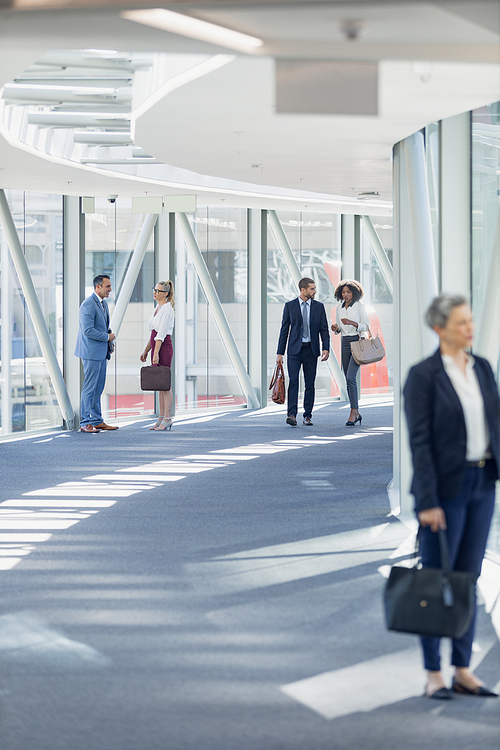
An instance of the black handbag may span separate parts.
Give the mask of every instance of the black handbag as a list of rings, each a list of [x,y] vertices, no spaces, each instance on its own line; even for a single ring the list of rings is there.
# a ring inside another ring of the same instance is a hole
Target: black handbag
[[[475,587],[477,576],[473,573],[449,570],[449,560],[448,547],[445,533],[441,530],[439,534],[441,557],[441,568],[427,568],[393,566],[386,584],[384,595],[385,616],[387,628],[394,631],[432,637],[461,638],[467,631],[473,618],[475,610]],[[416,563],[417,549],[413,555]]]
[[[141,368],[141,389],[145,391],[168,391],[171,387],[171,371],[170,367],[158,365],[151,366],[146,366]]]

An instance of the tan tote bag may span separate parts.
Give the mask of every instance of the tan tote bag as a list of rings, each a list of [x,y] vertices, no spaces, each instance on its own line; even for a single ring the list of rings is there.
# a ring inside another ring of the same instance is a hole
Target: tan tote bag
[[[369,338],[361,338],[356,342],[351,342],[351,352],[355,362],[359,365],[371,364],[382,360],[385,356],[385,351],[379,336],[372,337],[370,329],[369,332]]]

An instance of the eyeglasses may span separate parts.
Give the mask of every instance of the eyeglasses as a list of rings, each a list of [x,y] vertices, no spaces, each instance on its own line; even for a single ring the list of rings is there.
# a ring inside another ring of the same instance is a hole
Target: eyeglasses
[[[157,293],[168,293],[164,290],[158,289],[154,287],[153,286],[152,290]]]

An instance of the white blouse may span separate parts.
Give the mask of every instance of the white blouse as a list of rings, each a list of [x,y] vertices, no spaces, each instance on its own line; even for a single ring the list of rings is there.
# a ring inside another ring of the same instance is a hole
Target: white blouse
[[[335,333],[340,333],[345,336],[352,336],[357,335],[360,331],[365,331],[369,329],[369,315],[363,302],[358,301],[350,305],[347,309],[343,307],[343,302],[338,304],[336,310],[336,324],[339,330]],[[358,327],[350,325],[344,325],[340,318],[346,318],[354,321],[358,323]]]
[[[154,341],[164,341],[167,335],[172,335],[175,319],[175,314],[170,301],[161,306],[157,306],[148,323],[150,331],[156,330],[157,334]]]
[[[465,371],[465,375],[450,355],[441,354],[445,370],[456,392],[461,404],[464,415],[467,439],[466,450],[466,461],[478,461],[491,456],[488,450],[490,440],[482,394],[474,367],[474,358],[468,354]]]

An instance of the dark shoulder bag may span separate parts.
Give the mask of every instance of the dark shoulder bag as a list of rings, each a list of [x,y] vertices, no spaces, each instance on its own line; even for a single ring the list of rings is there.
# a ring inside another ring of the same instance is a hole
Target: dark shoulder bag
[[[393,566],[386,584],[384,595],[384,604],[387,629],[399,632],[417,634],[422,636],[460,638],[466,633],[474,616],[475,606],[475,587],[477,576],[473,573],[458,571],[450,571],[447,539],[444,531],[439,531],[439,536],[441,555],[441,568],[416,567],[417,547],[414,553],[414,567]]]

